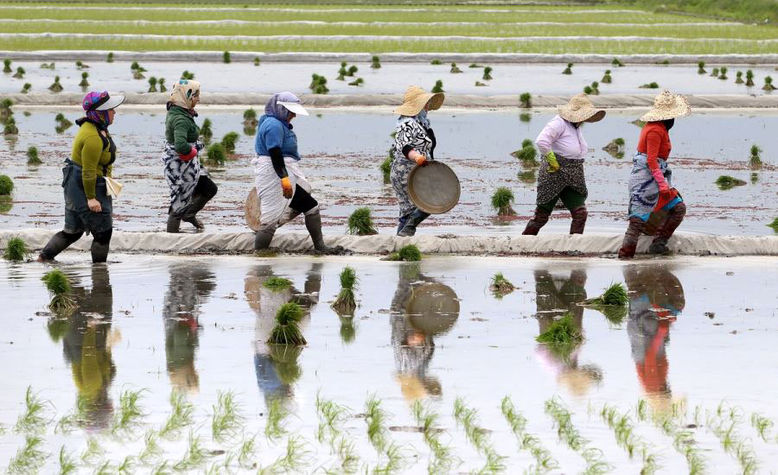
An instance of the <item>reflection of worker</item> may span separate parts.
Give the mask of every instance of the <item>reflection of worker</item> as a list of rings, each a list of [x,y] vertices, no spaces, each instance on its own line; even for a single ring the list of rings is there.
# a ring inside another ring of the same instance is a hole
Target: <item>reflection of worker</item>
[[[681,282],[665,266],[627,266],[624,271],[625,280],[630,292],[629,317],[627,328],[638,377],[648,399],[656,410],[666,410],[671,402],[671,390],[667,380],[669,367],[665,347],[669,339],[670,326],[686,305]]]
[[[73,292],[78,304],[78,310],[67,319],[68,327],[64,336],[63,347],[65,358],[70,363],[74,382],[77,389],[77,405],[86,426],[91,429],[103,429],[109,425],[113,414],[113,405],[108,393],[109,387],[116,373],[116,369],[111,356],[111,324],[113,300],[108,270],[105,265],[95,265],[92,269],[92,288],[88,292],[82,285],[73,285]]]
[[[304,309],[304,315],[300,323],[301,330],[305,328],[310,318],[310,310],[317,303],[321,284],[321,263],[313,264],[307,275],[303,293],[292,287],[277,290],[269,289],[263,285],[267,279],[274,276],[271,265],[258,265],[246,275],[244,289],[247,302],[257,315],[255,327],[255,367],[258,386],[267,403],[277,398],[288,399],[293,396],[293,385],[301,374],[297,360],[302,351],[302,347],[268,344],[267,341],[276,323],[276,313],[282,305],[290,301],[298,303]]]
[[[167,371],[173,388],[187,392],[196,392],[199,388],[199,379],[195,366],[195,354],[198,344],[200,327],[199,322],[200,306],[215,288],[215,275],[209,270],[201,266],[181,265],[173,265],[169,268],[170,282],[163,303],[163,314],[165,329],[165,340]]]
[[[534,274],[535,278],[536,290],[537,317],[539,325],[539,334],[543,334],[555,320],[566,314],[570,314],[576,328],[581,332],[582,328],[583,307],[578,304],[586,300],[585,284],[587,279],[587,275],[585,269],[572,269],[568,278],[553,276],[548,270],[536,270]],[[578,352],[580,347],[576,348],[569,354],[560,354],[554,351],[547,345],[538,345],[538,353],[543,361],[547,363],[557,377],[557,381],[566,387],[572,393],[578,396],[586,394],[593,384],[598,383],[602,380],[602,372],[596,365],[578,365]]]
[[[430,395],[438,397],[441,393],[441,385],[437,379],[426,374],[428,367],[434,353],[435,344],[432,337],[444,334],[452,328],[459,316],[459,303],[456,293],[449,287],[421,274],[417,262],[399,265],[399,276],[397,288],[391,304],[391,323],[392,329],[391,342],[393,347],[398,380],[403,394],[410,402]]]

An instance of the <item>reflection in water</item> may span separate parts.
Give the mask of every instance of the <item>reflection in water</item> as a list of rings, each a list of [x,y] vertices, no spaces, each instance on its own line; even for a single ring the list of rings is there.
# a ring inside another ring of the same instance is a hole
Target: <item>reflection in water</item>
[[[638,377],[649,402],[655,411],[662,412],[669,410],[672,400],[672,393],[667,379],[669,367],[665,347],[669,339],[670,326],[686,305],[683,288],[677,277],[666,266],[650,266],[630,265],[624,269],[624,277],[630,293],[628,331],[634,360]]]
[[[421,274],[419,263],[407,263],[398,265],[399,273],[398,285],[391,304],[391,322],[392,330],[391,341],[393,348],[398,381],[404,396],[410,402],[430,396],[439,396],[442,392],[441,384],[435,377],[427,375],[427,369],[434,353],[435,344],[432,337],[447,333],[455,324],[459,315],[459,300],[453,289]]]
[[[214,274],[200,262],[196,265],[184,263],[171,265],[169,269],[170,280],[163,304],[163,311],[167,370],[172,386],[179,391],[188,392],[197,392],[199,388],[199,378],[195,365],[195,355],[199,340],[200,327],[199,323],[200,307],[216,287]]]
[[[536,315],[539,325],[539,334],[543,334],[554,320],[568,313],[572,316],[573,323],[579,331],[582,331],[582,320],[584,308],[578,304],[587,299],[585,287],[587,276],[585,269],[573,269],[567,278],[552,274],[546,270],[535,270],[536,299],[537,311]],[[539,345],[537,351],[542,360],[549,366],[556,376],[558,382],[567,388],[570,393],[577,396],[585,395],[594,384],[598,384],[602,379],[602,372],[600,368],[594,365],[578,365],[578,356],[581,346],[577,347],[570,354],[561,354],[555,351],[548,345]]]
[[[255,355],[254,359],[257,381],[260,390],[263,394],[268,405],[273,399],[289,400],[293,398],[293,385],[303,373],[297,362],[303,348],[287,345],[275,345],[266,343],[275,325],[275,316],[281,305],[290,301],[298,303],[304,310],[304,315],[300,323],[301,330],[305,329],[310,319],[311,308],[317,303],[321,286],[321,263],[314,263],[307,274],[303,293],[293,287],[280,290],[270,290],[263,285],[267,279],[274,276],[271,265],[260,265],[249,271],[245,279],[244,291],[248,303],[257,316],[255,326]]]
[[[108,390],[116,372],[111,353],[111,345],[118,337],[118,333],[111,332],[113,300],[108,269],[103,263],[92,266],[91,283],[91,290],[87,290],[82,283],[73,284],[73,294],[78,305],[77,310],[66,319],[53,318],[48,321],[49,334],[54,341],[62,340],[65,359],[71,365],[72,375],[77,391],[77,406],[79,410],[79,421],[90,429],[103,429],[109,425],[113,414],[113,404],[109,396]]]

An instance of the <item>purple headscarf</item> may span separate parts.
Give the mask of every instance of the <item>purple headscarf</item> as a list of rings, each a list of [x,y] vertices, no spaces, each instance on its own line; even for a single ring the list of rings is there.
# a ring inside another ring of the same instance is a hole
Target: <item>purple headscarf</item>
[[[103,103],[108,99],[109,95],[107,91],[97,92],[93,91],[88,93],[84,98],[82,104],[83,109],[86,111],[86,117],[90,120],[103,127],[104,128],[108,127],[110,121],[109,119],[108,110],[99,111],[97,110],[90,110],[91,108],[96,107]]]
[[[288,122],[289,110],[277,102],[301,102],[297,96],[288,91],[273,94],[265,106],[265,114],[273,117],[284,122]]]

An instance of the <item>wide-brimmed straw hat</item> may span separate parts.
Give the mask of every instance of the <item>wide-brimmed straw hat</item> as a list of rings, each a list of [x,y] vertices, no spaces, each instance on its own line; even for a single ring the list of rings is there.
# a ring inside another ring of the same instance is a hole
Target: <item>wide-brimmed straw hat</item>
[[[684,96],[674,94],[667,90],[665,90],[655,97],[653,108],[639,119],[644,122],[651,122],[667,120],[680,117],[688,116],[691,112],[691,108],[687,100]]]
[[[402,105],[397,108],[394,112],[399,115],[408,116],[416,116],[429,102],[429,110],[436,110],[440,108],[444,101],[444,93],[428,93],[418,86],[409,86],[405,92]]]
[[[606,114],[605,110],[596,109],[586,94],[582,93],[576,95],[571,98],[568,104],[558,107],[558,112],[561,117],[571,123],[592,122],[597,122],[603,119]]]

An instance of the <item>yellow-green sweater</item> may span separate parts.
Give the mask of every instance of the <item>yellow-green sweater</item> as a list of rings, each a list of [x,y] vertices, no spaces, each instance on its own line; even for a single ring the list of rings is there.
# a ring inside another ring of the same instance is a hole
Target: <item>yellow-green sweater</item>
[[[84,121],[81,125],[73,144],[71,160],[82,167],[82,178],[83,186],[87,199],[91,199],[95,198],[96,178],[104,176],[103,169],[106,168],[107,172],[107,176],[111,177],[111,154],[108,147],[104,147],[104,143],[96,126],[92,122]]]

